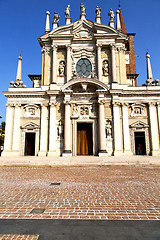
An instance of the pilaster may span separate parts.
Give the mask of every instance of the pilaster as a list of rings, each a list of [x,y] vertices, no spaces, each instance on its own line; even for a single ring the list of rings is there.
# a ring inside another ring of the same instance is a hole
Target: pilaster
[[[65,113],[64,130],[64,149],[63,156],[72,156],[71,145],[71,133],[70,116],[70,94],[65,94],[64,102],[65,108]]]
[[[111,50],[112,62],[112,82],[115,83],[117,82],[116,71],[116,63],[115,50],[116,48],[114,44],[109,45],[111,46]]]
[[[57,83],[57,52],[58,46],[53,44],[52,46],[53,50],[52,63],[52,84],[55,83],[53,84]]]
[[[47,150],[47,134],[48,130],[47,123],[47,114],[48,110],[47,108],[47,104],[41,104],[41,124],[40,139],[40,150],[38,154],[38,156],[46,156]]]
[[[152,103],[154,102],[150,103],[149,104],[149,114],[150,124],[150,128],[151,144],[151,152],[152,156],[158,156],[160,155],[159,146],[159,141],[158,124],[158,118],[157,114],[156,103]]]
[[[6,104],[7,109],[6,114],[6,123],[5,132],[4,147],[4,151],[2,152],[2,156],[10,156],[11,150],[12,141],[13,129],[13,105],[11,104]]]
[[[52,100],[49,104],[50,108],[50,118],[49,123],[50,121],[49,128],[49,149],[48,156],[55,156],[56,154],[56,105],[57,107],[56,99]]]
[[[107,153],[106,149],[105,128],[105,122],[104,107],[105,102],[104,99],[100,99],[98,100],[99,106],[99,156],[105,155],[106,157]]]
[[[102,71],[102,67],[101,56],[101,49],[102,45],[101,44],[97,44],[97,56],[98,60],[97,58],[98,62],[98,78],[101,82]]]
[[[14,115],[13,131],[13,137],[12,148],[13,156],[19,156],[20,154],[20,123],[21,109],[21,105],[19,104],[15,104]]]
[[[123,103],[122,106],[122,112],[123,120],[122,118],[123,126],[123,137],[124,153],[126,155],[132,155],[131,150],[130,136],[129,131],[128,115],[128,105],[127,103]]]
[[[67,83],[71,78],[71,46],[70,45],[66,45],[67,51]]]
[[[117,156],[122,154],[122,140],[121,131],[120,114],[120,108],[121,104],[118,102],[114,102],[113,105],[113,115],[114,131],[114,156]]]

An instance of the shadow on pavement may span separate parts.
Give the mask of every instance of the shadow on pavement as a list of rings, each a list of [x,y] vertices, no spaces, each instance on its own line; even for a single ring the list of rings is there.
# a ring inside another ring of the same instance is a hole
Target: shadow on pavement
[[[0,219],[0,234],[40,234],[38,240],[99,240],[144,240],[160,240],[160,221],[147,221],[135,220],[131,221],[123,220],[90,220],[44,220],[38,219],[34,220],[20,219],[22,220],[14,219]]]

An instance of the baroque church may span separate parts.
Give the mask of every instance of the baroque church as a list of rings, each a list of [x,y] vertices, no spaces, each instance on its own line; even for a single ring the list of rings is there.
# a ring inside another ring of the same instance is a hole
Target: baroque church
[[[23,83],[21,77],[21,69],[22,57],[19,58],[16,81],[11,81],[8,91],[3,93],[7,98],[6,127],[4,149],[2,156],[71,156],[84,155],[103,156],[132,155],[149,155],[156,156],[160,155],[160,91],[159,80],[153,80],[149,53],[146,54],[147,66],[147,78],[146,83],[141,86],[137,86],[137,79],[138,75],[136,72],[134,42],[135,33],[128,33],[125,25],[120,6],[115,15],[111,8],[108,14],[109,22],[107,25],[101,23],[101,9],[97,6],[95,12],[95,22],[91,21],[86,18],[86,9],[82,3],[80,6],[80,19],[74,22],[71,21],[71,10],[69,4],[65,10],[65,16],[66,24],[59,27],[59,20],[60,16],[55,12],[51,31],[50,26],[49,11],[46,12],[46,23],[45,34],[38,38],[42,53],[42,73],[38,75],[28,75],[33,84],[33,88],[27,88]]]

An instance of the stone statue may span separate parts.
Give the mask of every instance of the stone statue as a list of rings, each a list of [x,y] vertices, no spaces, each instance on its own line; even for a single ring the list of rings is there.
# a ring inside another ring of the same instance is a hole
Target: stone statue
[[[101,7],[100,9],[97,5],[96,9],[95,14],[96,12],[96,17],[100,17],[101,11]]]
[[[59,76],[64,76],[65,74],[65,62],[63,61],[62,60],[59,64]]]
[[[69,4],[65,10],[65,16],[66,18],[70,17],[70,13],[71,9],[70,11],[70,6]]]
[[[80,7],[81,15],[85,15],[85,8],[82,2]]]
[[[108,14],[109,17],[110,15],[110,21],[114,21],[115,15],[112,9],[113,8],[111,8]]]
[[[103,73],[104,76],[108,76],[109,72],[109,65],[108,60],[104,60],[103,63],[102,69]]]
[[[55,12],[54,13],[54,23],[58,23],[60,16],[60,15]]]
[[[112,128],[111,121],[108,119],[106,122],[106,136],[107,138],[111,138],[112,134]]]

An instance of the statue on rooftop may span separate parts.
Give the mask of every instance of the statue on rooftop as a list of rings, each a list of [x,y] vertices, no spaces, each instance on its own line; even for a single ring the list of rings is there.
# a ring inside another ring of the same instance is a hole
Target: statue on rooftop
[[[108,14],[109,17],[110,15],[110,21],[114,21],[115,15],[112,9],[113,8],[111,8]]]
[[[100,17],[101,11],[101,7],[100,9],[97,5],[96,9],[95,14],[96,12],[96,17]]]
[[[70,6],[69,4],[65,10],[65,15],[66,19],[68,17],[70,17],[70,13],[71,9],[70,10]]]
[[[85,15],[85,8],[82,2],[80,7],[81,15]]]
[[[58,23],[60,16],[60,15],[55,12],[54,13],[54,22],[57,23]]]

